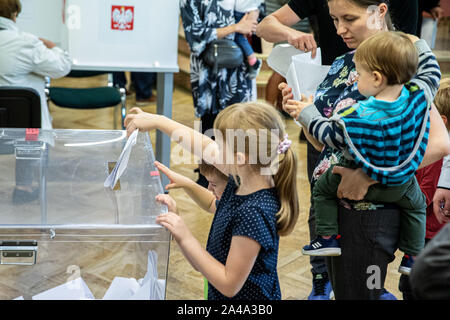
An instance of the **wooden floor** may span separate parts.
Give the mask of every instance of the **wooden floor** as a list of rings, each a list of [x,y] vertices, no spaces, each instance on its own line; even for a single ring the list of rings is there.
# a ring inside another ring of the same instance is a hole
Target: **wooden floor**
[[[306,172],[306,143],[298,141],[299,127],[291,120],[286,120],[288,134],[293,141],[293,147],[297,154],[299,162],[297,177],[298,188],[300,203],[300,216],[294,232],[289,236],[281,238],[278,265],[278,271],[283,299],[303,300],[307,298],[311,290],[312,278],[310,270],[309,258],[302,255],[300,249],[309,239],[307,221],[308,217],[310,192]],[[167,289],[167,299],[203,299],[203,279],[200,273],[196,272],[187,262],[182,255],[176,243],[172,241],[169,263]],[[52,116],[54,128],[77,129],[113,129],[113,108],[84,111],[60,108],[51,104],[49,108]],[[170,194],[176,200],[182,216],[193,233],[200,242],[205,246],[211,222],[212,216],[196,206],[192,200],[181,190],[173,190]],[[191,93],[180,89],[176,88],[173,97],[173,119],[192,127],[195,120]],[[398,285],[399,275],[397,270],[402,256],[397,252],[396,259],[389,267],[385,287],[400,299]],[[102,85],[107,80],[103,75],[88,81],[79,79],[75,80],[63,79],[51,81],[53,85],[81,86]],[[197,178],[193,171],[196,165],[173,165],[172,169],[193,179]],[[148,112],[156,112],[156,105],[152,104],[142,108]],[[135,102],[133,95],[127,98],[127,107],[132,107]],[[154,144],[154,133],[150,133]],[[178,155],[172,153],[172,159]]]

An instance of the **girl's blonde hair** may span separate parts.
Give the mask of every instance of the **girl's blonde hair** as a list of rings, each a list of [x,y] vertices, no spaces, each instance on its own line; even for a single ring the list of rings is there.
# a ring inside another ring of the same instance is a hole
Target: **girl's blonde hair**
[[[284,236],[292,232],[299,216],[299,208],[296,182],[297,164],[297,158],[291,147],[283,153],[277,152],[281,141],[285,139],[286,132],[284,124],[278,111],[268,104],[255,102],[233,104],[221,111],[216,118],[214,124],[214,129],[220,132],[225,141],[227,146],[233,146],[233,153],[241,152],[245,154],[249,160],[249,164],[260,170],[265,169],[272,174],[282,209],[277,213],[277,229],[279,235]],[[230,140],[230,131],[233,136]],[[273,167],[277,168],[274,173]]]

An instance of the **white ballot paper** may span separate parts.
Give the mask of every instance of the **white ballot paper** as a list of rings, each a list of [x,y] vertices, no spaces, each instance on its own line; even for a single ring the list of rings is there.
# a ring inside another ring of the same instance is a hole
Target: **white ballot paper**
[[[105,294],[102,300],[160,300],[164,299],[164,295],[165,281],[160,279],[158,281],[157,266],[157,255],[155,251],[150,250],[148,254],[148,261],[147,272],[143,279],[137,280],[133,278],[129,278],[115,277],[109,288]]]
[[[92,293],[83,279],[80,277],[76,279],[68,282],[61,285],[38,294],[32,297],[33,300],[88,300],[95,299]]]
[[[144,278],[137,280],[133,278],[115,277],[110,286],[103,297],[103,300],[163,300],[165,291],[165,280],[158,279],[157,266],[157,252],[150,250],[148,253],[148,259],[147,272]],[[33,300],[94,300],[96,299],[83,279],[80,277],[78,278],[38,294],[32,297]],[[14,300],[24,299],[19,297]]]
[[[138,130],[137,128],[130,136],[127,141],[124,147],[114,168],[110,174],[107,178],[104,183],[104,187],[110,187],[112,190],[125,170],[127,166],[131,151],[137,140]]]
[[[290,67],[292,57],[299,54],[304,54],[301,50],[296,49],[296,48],[289,44],[279,44],[273,48],[270,54],[267,59],[268,65],[276,72],[285,77],[288,71],[289,65]]]
[[[421,38],[425,40],[431,49],[434,49],[436,40],[437,28],[437,21],[432,18],[428,18],[424,17],[422,22],[421,33]]]
[[[292,57],[292,61],[286,75],[286,79],[289,86],[292,87],[295,100],[301,100],[301,94],[304,94],[307,99],[310,95],[314,95],[318,86],[325,78],[331,66],[325,66],[321,65],[320,48],[319,48],[315,59],[310,58],[310,53],[297,55]]]
[[[304,94],[307,99],[310,95],[314,95],[317,87],[324,79],[328,73],[330,66],[323,66],[321,60],[321,52],[320,48],[317,48],[315,59],[311,57],[311,52],[305,53],[288,44],[282,44],[274,47],[268,58],[268,65],[275,71],[285,77],[288,85],[292,88],[292,92],[295,100],[301,100],[301,94]],[[293,120],[300,126],[302,126],[295,119]]]

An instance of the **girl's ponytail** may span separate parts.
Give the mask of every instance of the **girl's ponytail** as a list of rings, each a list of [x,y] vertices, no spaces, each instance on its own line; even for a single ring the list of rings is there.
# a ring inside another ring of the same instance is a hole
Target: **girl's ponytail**
[[[281,208],[277,215],[277,224],[278,234],[284,236],[292,232],[299,215],[299,209],[297,189],[296,185],[297,163],[296,156],[287,141],[285,126],[279,112],[267,103],[249,102],[235,104],[226,108],[219,113],[214,122],[214,128],[219,131],[224,139],[229,139],[226,131],[230,129],[234,132],[241,132],[246,139],[239,139],[239,135],[234,136],[234,140],[228,141],[227,145],[232,146],[233,153],[243,152],[250,158],[249,162],[255,167],[255,173],[261,174],[261,170],[264,169],[265,174],[270,174],[273,178],[280,202]],[[250,148],[251,141],[255,141],[252,145],[256,148]],[[238,140],[246,142],[241,145]]]
[[[279,167],[274,177],[275,186],[281,203],[281,208],[277,215],[278,216],[277,225],[279,236],[286,236],[292,232],[299,216],[299,206],[297,188],[296,184],[297,164],[296,154],[289,147],[279,163]]]

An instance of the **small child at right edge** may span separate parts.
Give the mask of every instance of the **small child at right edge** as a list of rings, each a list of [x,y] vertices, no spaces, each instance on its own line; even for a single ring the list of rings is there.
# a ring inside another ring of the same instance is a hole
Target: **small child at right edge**
[[[336,106],[334,115],[330,118],[300,114],[299,120],[317,140],[334,148],[343,150],[345,158],[339,165],[351,168],[362,168],[368,176],[379,183],[371,186],[364,199],[368,201],[395,203],[401,210],[399,249],[405,253],[399,268],[400,273],[408,275],[416,257],[424,247],[426,216],[426,201],[414,175],[422,161],[428,141],[430,104],[434,97],[428,96],[434,93],[440,78],[440,70],[435,60],[430,59],[424,64],[410,37],[400,32],[380,32],[361,43],[356,52],[354,58],[357,75],[357,90],[368,99],[359,102],[351,101],[341,101],[341,105]],[[332,173],[332,166],[319,179],[314,186],[313,195],[315,208],[317,237],[302,249],[303,254],[312,255],[336,256],[342,253],[339,245],[337,191],[340,177]]]

